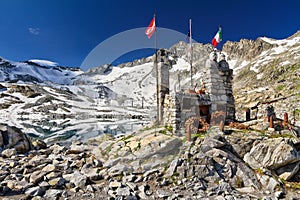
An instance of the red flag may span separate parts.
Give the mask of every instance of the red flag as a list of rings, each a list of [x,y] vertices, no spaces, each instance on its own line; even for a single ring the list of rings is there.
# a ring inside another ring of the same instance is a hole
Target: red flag
[[[154,16],[152,20],[145,31],[145,33],[149,39],[150,39],[152,35],[155,31],[156,29],[155,21],[155,17]]]

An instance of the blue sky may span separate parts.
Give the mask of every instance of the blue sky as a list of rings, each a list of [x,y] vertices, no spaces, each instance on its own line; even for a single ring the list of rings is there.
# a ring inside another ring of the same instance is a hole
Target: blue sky
[[[220,24],[223,31],[223,44],[227,41],[238,41],[242,38],[253,39],[263,36],[279,39],[285,38],[293,34],[300,29],[299,15],[300,11],[300,0],[273,1],[255,0],[250,1],[230,0],[207,0],[186,0],[182,1],[166,0],[86,0],[1,0],[0,30],[0,56],[13,61],[22,61],[32,59],[44,59],[53,61],[65,66],[79,67],[90,52],[98,45],[109,38],[124,31],[148,26],[155,12],[157,16],[156,22],[157,26],[177,31],[184,34],[188,33],[188,22],[191,17],[193,21],[193,39],[202,43],[210,43]],[[125,45],[129,41],[124,41],[121,45]],[[113,49],[119,48],[116,44]],[[141,52],[135,55],[141,56]],[[149,50],[145,51],[149,55]],[[104,64],[99,61],[99,65]]]

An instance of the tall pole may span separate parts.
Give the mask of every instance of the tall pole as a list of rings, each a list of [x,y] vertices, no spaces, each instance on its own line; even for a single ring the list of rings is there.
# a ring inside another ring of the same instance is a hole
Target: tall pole
[[[190,47],[190,70],[191,86],[191,90],[193,86],[193,82],[192,75],[193,77],[192,71],[193,67],[192,69],[192,59],[193,55],[192,42],[192,20],[190,19],[189,21],[190,35],[189,41],[190,45],[189,43]]]
[[[156,72],[156,88],[157,104],[157,120],[156,118],[157,124],[160,124],[159,119],[160,121],[160,110],[159,93],[159,86],[158,71],[157,54],[157,39],[156,28],[155,29],[154,35],[154,39],[155,45],[154,43],[155,49],[155,54],[154,65]],[[155,22],[156,23],[156,14],[154,14],[154,18]],[[157,25],[155,23],[155,27]]]

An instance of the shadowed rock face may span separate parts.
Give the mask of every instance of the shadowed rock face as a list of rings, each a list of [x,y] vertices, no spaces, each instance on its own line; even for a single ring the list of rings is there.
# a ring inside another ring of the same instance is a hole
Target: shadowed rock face
[[[230,54],[230,59],[238,59],[240,58],[248,60],[258,55],[262,52],[266,50],[270,49],[276,46],[276,45],[268,43],[259,38],[256,40],[241,39],[239,42],[231,42],[229,41],[225,43],[222,50],[228,53],[229,56]]]
[[[15,149],[16,151],[16,153],[23,153],[27,152],[32,149],[32,146],[30,138],[25,134],[23,133],[18,129],[17,128],[4,125],[0,125],[0,150],[3,154],[3,150],[10,149]]]

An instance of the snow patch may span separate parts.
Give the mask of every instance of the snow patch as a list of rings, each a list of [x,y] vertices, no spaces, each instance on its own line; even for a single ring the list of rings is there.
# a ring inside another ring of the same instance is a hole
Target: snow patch
[[[288,50],[287,47],[283,46],[278,46],[280,47],[273,48],[272,51],[275,51],[270,54],[272,55],[277,55],[282,53]]]
[[[247,91],[248,95],[249,93],[258,92],[262,92],[268,90],[268,87],[261,87],[257,88],[253,90]]]
[[[258,73],[259,72],[259,68],[258,70],[257,65],[253,65],[255,66],[251,66],[250,69],[250,70],[255,72]]]
[[[171,70],[170,71],[172,72],[177,71],[190,70],[190,64],[182,58],[179,58],[176,63],[177,64],[173,65]]]
[[[55,62],[44,60],[35,59],[31,59],[31,60],[28,61],[31,62],[32,62],[37,64],[41,66],[49,67],[53,67],[57,66],[57,63]]]
[[[257,80],[260,80],[263,76],[263,74],[261,73],[259,74],[257,74]]]
[[[266,42],[272,44],[279,45],[283,45],[287,43],[287,40],[285,39],[281,40],[277,40],[270,38],[265,37],[261,37],[259,38]]]
[[[233,69],[234,70],[233,72],[234,76],[237,72],[238,71],[242,69],[247,66],[250,62],[245,60],[240,64],[240,66]]]
[[[280,63],[281,66],[285,66],[286,65],[291,64],[291,62],[287,60],[285,61]]]

